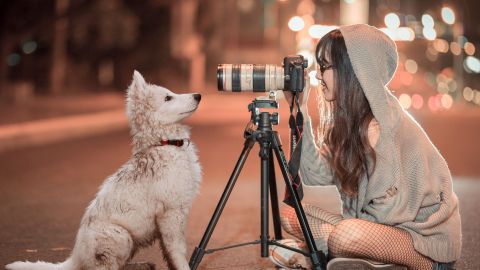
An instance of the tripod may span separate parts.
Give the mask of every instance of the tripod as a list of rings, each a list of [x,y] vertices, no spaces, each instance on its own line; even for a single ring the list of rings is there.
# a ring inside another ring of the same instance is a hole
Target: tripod
[[[317,250],[312,234],[298,195],[292,184],[292,179],[288,169],[288,165],[282,149],[279,137],[277,132],[273,130],[272,125],[278,125],[278,113],[260,112],[258,108],[278,108],[278,103],[274,100],[268,100],[256,98],[248,107],[251,112],[251,122],[256,123],[257,129],[255,130],[248,126],[245,130],[244,136],[245,140],[243,149],[222,195],[199,245],[195,248],[190,260],[189,264],[192,270],[196,270],[204,255],[218,251],[247,245],[260,244],[261,257],[268,257],[270,253],[268,249],[269,245],[276,245],[302,254],[310,258],[314,270],[321,270],[325,269],[326,263],[326,258],[323,252]],[[251,149],[255,143],[259,143],[260,148],[259,155],[261,159],[261,204],[261,232],[260,239],[252,242],[243,243],[219,248],[206,250],[207,245],[233,188]],[[303,233],[309,252],[310,253],[284,245],[276,241],[282,238],[274,165],[273,153],[275,153],[287,188],[293,198],[293,205]],[[269,232],[269,190],[271,194],[272,217],[274,228],[275,240],[270,239]]]

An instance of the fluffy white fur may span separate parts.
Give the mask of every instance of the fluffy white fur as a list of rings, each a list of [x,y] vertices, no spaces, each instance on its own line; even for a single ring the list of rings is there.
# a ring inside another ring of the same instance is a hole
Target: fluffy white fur
[[[54,264],[43,262],[14,262],[5,267],[10,270],[33,269],[83,270],[98,269],[121,269],[133,256],[138,249],[150,245],[158,238],[170,269],[190,269],[186,257],[185,233],[187,218],[192,201],[198,190],[201,179],[201,170],[193,143],[185,143],[182,147],[172,146],[155,146],[161,139],[189,139],[189,129],[178,122],[193,113],[198,106],[200,94],[176,94],[162,87],[147,84],[141,74],[135,70],[132,83],[127,92],[127,112],[133,139],[133,153],[131,159],[103,183],[96,197],[88,207],[82,219],[71,256],[63,263]]]

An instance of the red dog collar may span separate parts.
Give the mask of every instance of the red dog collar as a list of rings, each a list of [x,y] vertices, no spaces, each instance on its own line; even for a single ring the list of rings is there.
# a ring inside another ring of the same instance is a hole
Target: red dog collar
[[[180,147],[184,145],[184,141],[187,141],[187,145],[191,144],[189,139],[182,139],[180,140],[161,140],[159,144],[155,145],[156,146],[160,146],[171,145],[175,146]]]

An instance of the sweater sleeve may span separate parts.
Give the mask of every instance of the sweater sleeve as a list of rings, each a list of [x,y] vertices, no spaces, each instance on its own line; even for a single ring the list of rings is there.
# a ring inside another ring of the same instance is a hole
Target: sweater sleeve
[[[327,160],[321,155],[319,150],[315,143],[313,133],[311,121],[310,117],[307,116],[304,126],[304,129],[302,141],[302,150],[300,166],[300,173],[302,177],[302,181],[307,185],[330,185],[334,184],[333,174],[330,166]]]

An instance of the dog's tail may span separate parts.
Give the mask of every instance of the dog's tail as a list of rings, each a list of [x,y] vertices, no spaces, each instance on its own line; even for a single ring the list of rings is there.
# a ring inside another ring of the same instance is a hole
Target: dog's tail
[[[31,262],[27,261],[23,262],[20,261],[14,262],[5,266],[5,269],[10,270],[73,270],[77,269],[71,257],[64,262],[53,264],[55,263],[42,262],[44,261]]]

